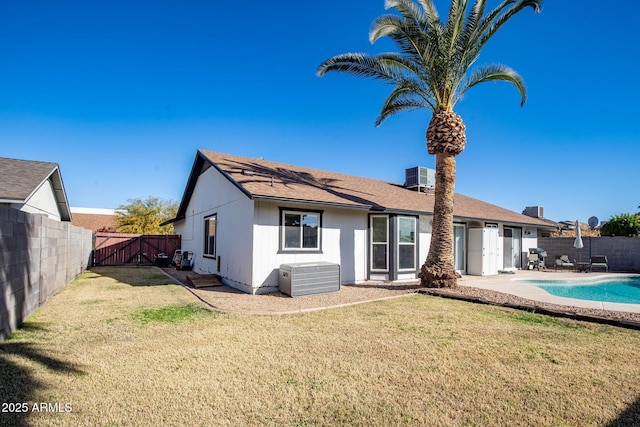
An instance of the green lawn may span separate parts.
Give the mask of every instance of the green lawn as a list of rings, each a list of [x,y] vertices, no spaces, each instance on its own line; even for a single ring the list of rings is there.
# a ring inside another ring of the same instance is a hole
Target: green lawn
[[[140,425],[293,425],[398,426],[482,425],[565,426],[638,425],[640,421],[640,332],[421,295],[297,315],[255,316],[213,311],[153,268],[103,268],[85,273],[36,312],[23,327],[0,345],[0,394],[4,409],[15,411],[0,413],[0,425],[50,426],[55,425],[119,426]],[[16,412],[13,403],[27,403],[28,412]]]

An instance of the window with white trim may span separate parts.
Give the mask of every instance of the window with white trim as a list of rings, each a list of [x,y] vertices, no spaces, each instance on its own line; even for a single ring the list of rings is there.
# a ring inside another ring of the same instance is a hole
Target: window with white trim
[[[371,216],[371,271],[388,271],[389,267],[389,261],[388,257],[389,249],[388,239],[389,241],[388,216]]]
[[[416,269],[416,218],[410,217],[398,217],[398,269],[401,270]]]
[[[216,257],[216,243],[217,221],[217,214],[205,217],[204,238],[204,256],[211,257]]]
[[[320,242],[321,212],[313,212],[282,210],[281,216],[282,234],[282,250],[301,250],[305,251],[320,250]]]

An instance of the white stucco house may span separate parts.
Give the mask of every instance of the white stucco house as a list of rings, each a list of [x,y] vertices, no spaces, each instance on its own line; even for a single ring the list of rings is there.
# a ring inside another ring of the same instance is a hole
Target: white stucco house
[[[182,249],[194,252],[194,271],[204,274],[219,274],[226,284],[249,293],[264,293],[278,291],[278,271],[281,264],[304,262],[329,262],[340,264],[340,280],[343,285],[362,283],[371,280],[392,280],[415,279],[429,251],[434,193],[419,186],[409,186],[372,179],[202,150],[198,150],[176,217],[173,221],[176,234],[182,234]],[[549,224],[541,219],[533,218],[456,193],[454,210],[455,264],[459,273],[482,275],[497,274],[499,270],[517,269],[526,266],[526,254],[529,248],[537,247],[538,230],[549,228]]]
[[[71,214],[59,167],[56,163],[5,158],[0,158],[0,204],[26,212],[34,214],[41,214],[58,221],[71,221]]]

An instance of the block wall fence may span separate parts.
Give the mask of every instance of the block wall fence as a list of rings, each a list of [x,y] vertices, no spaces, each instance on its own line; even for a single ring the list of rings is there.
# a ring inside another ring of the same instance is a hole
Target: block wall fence
[[[42,215],[29,214],[6,206],[0,206],[0,342],[18,328],[34,311],[86,269],[89,265],[93,246],[93,233],[89,230],[74,226],[67,222],[59,222]]]
[[[548,268],[553,268],[556,257],[563,255],[568,255],[570,259],[586,262],[590,261],[590,256],[603,255],[607,256],[608,261],[609,271],[618,272],[625,272],[640,273],[640,237],[582,237],[584,246],[581,250],[577,250],[574,246],[575,238],[554,238],[538,237],[538,246],[546,250],[548,256],[545,263]]]

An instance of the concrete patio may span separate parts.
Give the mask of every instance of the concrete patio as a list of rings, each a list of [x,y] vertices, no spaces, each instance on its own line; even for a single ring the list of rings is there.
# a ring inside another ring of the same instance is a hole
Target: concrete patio
[[[542,289],[532,285],[520,282],[527,280],[592,280],[603,277],[626,277],[639,275],[615,273],[601,273],[597,272],[589,273],[561,272],[551,271],[521,270],[511,274],[503,274],[483,277],[475,276],[463,276],[459,281],[459,285],[472,287],[510,294],[537,302],[600,310],[640,313],[640,304],[627,304],[593,301],[560,297],[552,295]]]

